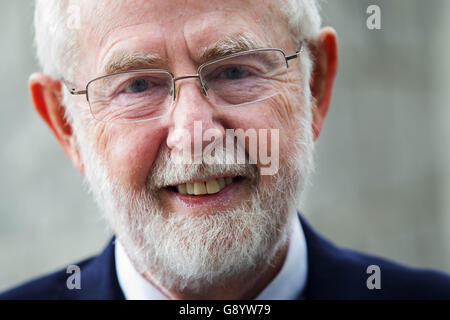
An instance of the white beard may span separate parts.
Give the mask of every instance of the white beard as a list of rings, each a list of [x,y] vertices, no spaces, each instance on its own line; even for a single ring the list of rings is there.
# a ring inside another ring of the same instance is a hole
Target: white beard
[[[280,169],[276,175],[270,177],[270,182],[263,185],[259,183],[260,179],[255,165],[182,165],[173,162],[167,149],[161,150],[149,176],[147,186],[136,192],[122,185],[109,175],[107,168],[81,131],[76,130],[81,153],[85,166],[86,177],[92,193],[104,216],[124,248],[136,269],[161,289],[182,291],[186,289],[196,292],[222,284],[228,280],[268,265],[280,248],[288,239],[291,219],[296,218],[296,204],[313,167],[313,142],[311,128],[311,113],[307,111],[299,120],[298,142],[291,150],[290,155],[284,162],[280,162]],[[249,177],[249,186],[250,198],[236,207],[225,210],[218,210],[213,214],[193,216],[177,212],[168,212],[160,202],[156,186],[181,177],[188,179],[193,176],[231,172]]]

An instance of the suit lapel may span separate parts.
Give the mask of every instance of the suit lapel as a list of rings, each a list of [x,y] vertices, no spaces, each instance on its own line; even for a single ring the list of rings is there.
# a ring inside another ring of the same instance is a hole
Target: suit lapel
[[[114,245],[115,237],[113,237],[101,254],[97,256],[92,260],[85,267],[81,269],[81,290],[71,290],[68,294],[70,295],[69,299],[118,300],[125,300],[124,296],[118,282],[116,272],[114,252]]]

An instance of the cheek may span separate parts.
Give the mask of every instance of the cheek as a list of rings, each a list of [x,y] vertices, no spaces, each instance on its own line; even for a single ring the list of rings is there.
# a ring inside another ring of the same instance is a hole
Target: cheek
[[[303,129],[302,128],[302,117],[308,117],[308,112],[306,112],[310,106],[303,98],[303,93],[299,90],[292,92],[292,90],[286,89],[283,93],[277,96],[276,99],[269,100],[269,107],[273,120],[280,129],[280,155],[287,153],[291,150]]]
[[[122,185],[128,186],[134,189],[139,190],[145,187],[147,179],[154,161],[158,154],[164,136],[161,131],[148,129],[148,127],[139,125],[131,125],[134,127],[125,129],[121,128],[112,131],[109,135],[109,140],[107,146],[106,161],[110,174],[114,177],[119,180]]]
[[[277,129],[279,134],[278,143],[278,148],[280,153],[280,157],[291,149],[295,140],[298,136],[300,125],[300,121],[302,114],[302,109],[305,105],[301,99],[301,94],[294,96],[287,91],[267,101],[263,107],[255,110],[255,117],[258,128]],[[267,142],[271,142],[269,138]]]
[[[280,167],[286,164],[285,159],[287,155],[291,155],[295,149],[294,141],[298,138],[298,126],[300,125],[298,120],[300,109],[300,105],[293,106],[288,104],[288,99],[284,96],[276,99],[271,99],[257,105],[243,107],[242,111],[229,109],[225,117],[227,119],[226,123],[228,128],[237,129],[243,129],[246,133],[250,130],[255,130],[257,137],[257,155],[259,167],[268,167],[276,161]],[[246,141],[246,148],[247,152],[251,153],[251,148]],[[261,157],[265,157],[265,160],[261,161]],[[265,165],[260,162],[267,163],[270,165]]]

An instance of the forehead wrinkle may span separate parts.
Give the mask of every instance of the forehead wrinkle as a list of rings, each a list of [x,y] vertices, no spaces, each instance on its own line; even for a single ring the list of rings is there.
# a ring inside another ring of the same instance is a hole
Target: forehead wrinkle
[[[107,61],[103,68],[103,74],[109,74],[136,69],[156,68],[154,67],[159,66],[165,63],[165,59],[163,59],[160,55],[152,53],[146,53],[119,51],[121,52],[114,53]]]
[[[200,61],[204,62],[207,61],[222,57],[226,55],[244,51],[256,49],[264,47],[264,45],[258,40],[248,34],[237,34],[235,35],[227,36],[205,47],[200,48],[198,55]]]

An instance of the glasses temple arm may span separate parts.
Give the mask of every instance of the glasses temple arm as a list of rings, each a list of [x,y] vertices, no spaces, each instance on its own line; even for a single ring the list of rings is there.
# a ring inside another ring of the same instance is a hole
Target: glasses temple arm
[[[286,56],[286,61],[287,61],[297,58],[299,56],[300,52],[296,52],[295,54],[288,56]]]
[[[288,61],[296,58],[299,57],[300,53],[302,50],[302,44],[303,44],[301,41],[299,48],[296,52],[296,53],[285,57],[286,61]]]
[[[73,88],[69,90],[70,94],[75,95],[81,95],[86,94],[87,91],[85,90],[77,90]]]

